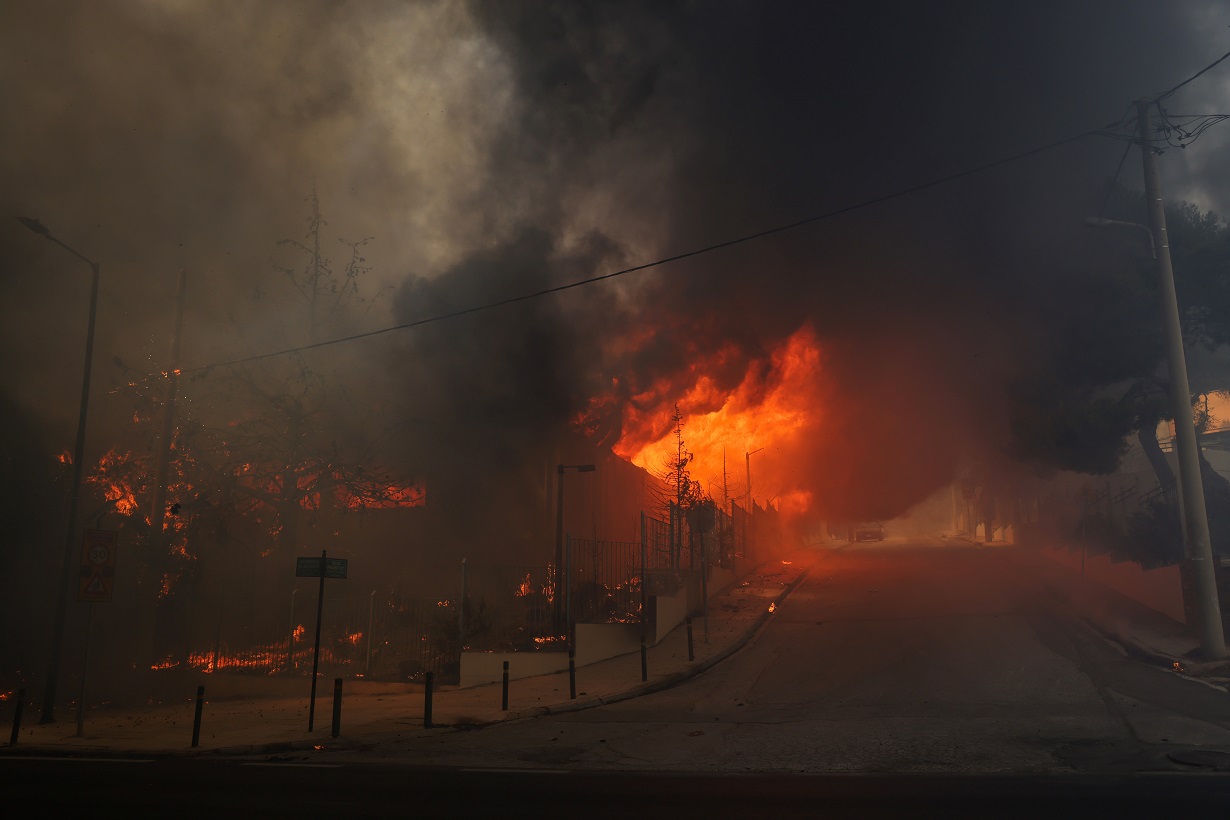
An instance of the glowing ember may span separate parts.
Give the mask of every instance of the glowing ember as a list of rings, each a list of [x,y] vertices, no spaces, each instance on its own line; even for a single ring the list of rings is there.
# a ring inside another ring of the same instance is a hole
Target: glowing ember
[[[768,611],[771,613],[775,612],[776,607],[775,602],[769,604]]]
[[[134,470],[132,453],[122,453],[114,448],[100,459],[96,472],[87,478],[88,481],[101,487],[105,500],[112,503],[116,512],[126,516],[131,515],[138,509],[137,494],[143,493],[145,488],[141,486],[134,486],[133,477],[140,474],[140,470]]]

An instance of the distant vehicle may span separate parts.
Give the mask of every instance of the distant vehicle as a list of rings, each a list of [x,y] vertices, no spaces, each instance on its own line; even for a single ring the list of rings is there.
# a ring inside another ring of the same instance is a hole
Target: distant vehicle
[[[875,541],[884,540],[885,536],[883,525],[879,522],[864,522],[855,526],[853,533],[853,541]]]

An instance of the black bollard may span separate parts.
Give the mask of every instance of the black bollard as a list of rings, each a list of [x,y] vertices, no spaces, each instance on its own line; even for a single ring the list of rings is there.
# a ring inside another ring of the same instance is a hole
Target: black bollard
[[[575,651],[570,648],[568,655],[569,686],[570,698],[575,700],[576,696]]]
[[[434,676],[433,672],[428,671],[425,676],[424,705],[424,711],[423,724],[424,728],[432,728],[432,706],[433,686]]]
[[[26,692],[25,688],[18,689],[10,740],[10,745],[14,745],[18,742]]]
[[[647,649],[645,636],[642,634],[640,638],[641,676],[642,682],[647,681]]]
[[[692,620],[689,616],[686,620],[687,643],[688,653],[688,661],[694,661],[694,648],[693,637]]]
[[[195,748],[199,745],[200,731],[202,719],[204,696],[205,689],[204,685],[199,685],[197,689],[194,720],[191,747]]]
[[[342,692],[343,678],[335,678],[334,685],[331,737],[336,738],[340,735],[340,726],[342,702]]]
[[[502,711],[508,711],[508,705],[509,673],[509,661],[503,661],[502,688]]]

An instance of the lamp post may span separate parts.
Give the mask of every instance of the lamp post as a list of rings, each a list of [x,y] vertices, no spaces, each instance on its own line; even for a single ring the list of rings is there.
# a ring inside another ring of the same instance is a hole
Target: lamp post
[[[81,397],[73,460],[73,477],[68,499],[67,522],[62,570],[51,647],[52,653],[45,686],[43,707],[39,723],[44,724],[55,722],[54,709],[68,602],[68,592],[72,576],[73,557],[77,547],[76,534],[79,501],[83,470],[84,453],[100,272],[100,265],[83,255],[57,238],[37,219],[18,217],[18,221],[35,233],[60,246],[89,265],[92,271],[92,279]]]
[[[745,461],[747,488],[747,494],[749,505],[753,503],[752,498],[752,491],[750,467],[750,455],[757,453],[765,449],[762,447],[749,452],[745,452]]]
[[[1085,220],[1085,224],[1092,227],[1119,227],[1137,230],[1144,232],[1149,241],[1152,259],[1157,260],[1157,249],[1152,229],[1147,225],[1139,223],[1124,221],[1090,217]]]
[[[745,512],[744,517],[744,543],[745,557],[750,560],[753,552],[753,546],[748,538],[747,525],[748,517],[753,515],[755,507],[752,493],[752,489],[750,467],[750,456],[763,450],[765,448],[761,447],[749,452],[745,452],[745,463],[746,473],[748,508]],[[755,541],[755,525],[753,519],[752,530],[752,540]]]
[[[556,589],[554,599],[555,620],[558,628],[561,624],[562,616],[562,605],[560,574],[564,558],[563,554],[564,486],[564,475],[567,470],[574,470],[579,473],[596,471],[596,466],[592,464],[579,464],[573,465],[557,464],[557,490],[555,562]],[[568,579],[564,579],[564,583],[568,583]]]

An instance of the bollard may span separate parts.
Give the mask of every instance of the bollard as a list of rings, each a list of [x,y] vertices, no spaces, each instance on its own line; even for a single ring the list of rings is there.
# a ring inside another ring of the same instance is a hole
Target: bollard
[[[26,689],[22,688],[18,690],[10,739],[10,745],[16,745],[18,741],[26,693]]]
[[[424,705],[423,728],[432,728],[432,706],[433,686],[434,676],[433,672],[427,671],[425,677]]]
[[[647,649],[645,636],[642,634],[640,638],[641,678],[643,682],[647,681]]]
[[[342,702],[342,692],[343,678],[335,678],[334,685],[331,737],[335,738],[339,737],[340,731],[341,710]]]
[[[571,648],[568,653],[569,688],[570,694],[570,699],[576,699],[576,686],[575,663],[575,652]]]
[[[694,648],[693,637],[692,620],[689,616],[686,620],[687,643],[688,653],[688,658],[689,662],[694,661]]]
[[[508,708],[509,669],[509,661],[503,661],[502,688],[502,710],[507,712]]]
[[[191,747],[196,748],[199,744],[200,730],[201,726],[204,696],[205,689],[204,685],[199,685],[197,689],[193,729]]]

